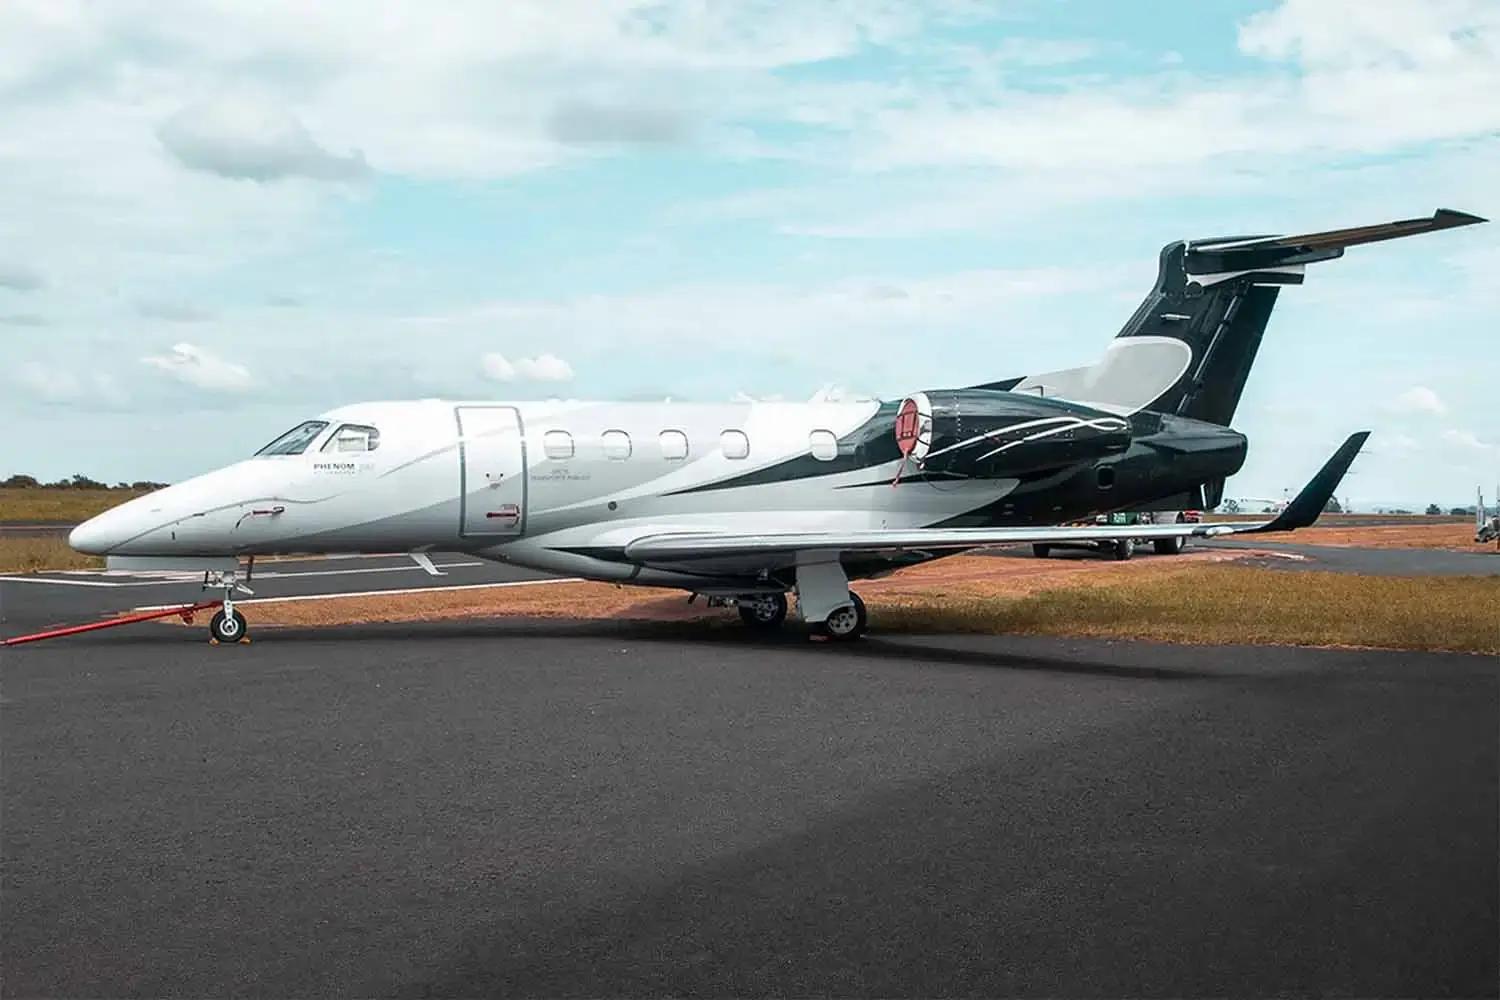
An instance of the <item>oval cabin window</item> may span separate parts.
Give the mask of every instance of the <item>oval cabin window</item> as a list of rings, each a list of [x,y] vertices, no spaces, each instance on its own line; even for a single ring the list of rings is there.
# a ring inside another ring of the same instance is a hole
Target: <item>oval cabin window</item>
[[[838,456],[838,445],[837,438],[832,431],[824,430],[814,430],[810,433],[809,440],[811,452],[814,458],[823,461],[832,461]]]
[[[544,437],[544,452],[547,459],[554,460],[562,460],[571,459],[574,455],[574,444],[572,436],[569,432],[559,430],[547,431]]]
[[[666,430],[661,432],[659,440],[663,457],[670,461],[685,460],[688,454],[688,439],[684,432],[677,430]]]
[[[632,445],[629,434],[621,430],[608,430],[603,433],[601,440],[604,455],[607,460],[623,461],[631,457]]]
[[[725,458],[733,460],[740,460],[748,457],[750,448],[748,438],[744,432],[737,430],[726,430],[721,433],[721,448]]]

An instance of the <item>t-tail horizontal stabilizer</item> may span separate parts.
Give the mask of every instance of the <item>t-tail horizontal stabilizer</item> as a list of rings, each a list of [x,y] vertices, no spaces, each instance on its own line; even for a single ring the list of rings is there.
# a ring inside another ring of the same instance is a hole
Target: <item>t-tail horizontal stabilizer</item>
[[[1325,260],[1340,256],[1344,248],[1486,222],[1482,217],[1448,209],[1437,209],[1432,216],[1307,234],[1261,237],[1198,240],[1190,242],[1185,266],[1189,274],[1243,270]]]
[[[1351,435],[1279,515],[1265,524],[1242,530],[1238,533],[1276,532],[1293,530],[1312,525],[1321,514],[1370,434],[1368,430]]]

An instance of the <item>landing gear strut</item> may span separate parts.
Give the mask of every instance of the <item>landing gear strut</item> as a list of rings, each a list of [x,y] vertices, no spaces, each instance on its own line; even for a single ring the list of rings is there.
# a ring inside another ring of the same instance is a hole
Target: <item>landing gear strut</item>
[[[249,587],[239,582],[237,572],[231,570],[215,573],[205,573],[202,589],[223,589],[222,608],[213,615],[208,626],[212,643],[220,645],[230,645],[248,641],[248,626],[244,615],[234,608],[233,600],[236,592],[254,594]]]
[[[840,561],[823,553],[814,553],[798,559],[796,589],[799,612],[817,635],[833,640],[846,641],[857,639],[865,630],[867,622],[865,607],[861,599],[849,589],[848,577]]]

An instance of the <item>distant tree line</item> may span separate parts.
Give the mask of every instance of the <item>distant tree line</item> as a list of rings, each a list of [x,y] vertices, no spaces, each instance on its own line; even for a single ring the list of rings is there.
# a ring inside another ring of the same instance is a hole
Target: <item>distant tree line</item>
[[[148,491],[162,488],[169,484],[151,481],[119,482],[112,486],[80,474],[53,482],[45,483],[29,475],[16,474],[0,482],[0,488],[41,489],[125,490]]]

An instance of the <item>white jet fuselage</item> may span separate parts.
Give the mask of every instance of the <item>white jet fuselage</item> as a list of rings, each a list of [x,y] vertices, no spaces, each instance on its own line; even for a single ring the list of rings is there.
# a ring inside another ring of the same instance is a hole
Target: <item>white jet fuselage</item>
[[[639,582],[690,583],[674,574],[648,574],[611,556],[631,539],[659,532],[913,528],[938,523],[997,500],[1015,486],[1015,479],[995,478],[892,484],[903,470],[901,461],[851,461],[849,436],[881,410],[879,401],[727,404],[537,402],[506,403],[429,400],[356,404],[317,417],[322,426],[295,454],[261,454],[126,503],[78,527],[70,542],[81,551],[119,556],[196,557],[320,552],[463,551],[548,571]],[[787,475],[774,471],[800,459],[805,475]]]

